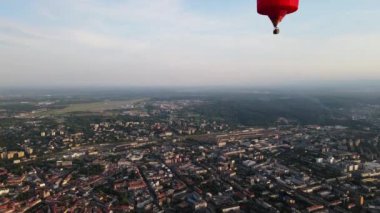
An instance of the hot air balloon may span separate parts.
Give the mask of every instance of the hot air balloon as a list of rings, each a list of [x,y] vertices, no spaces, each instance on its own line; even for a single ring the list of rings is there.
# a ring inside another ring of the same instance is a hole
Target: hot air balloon
[[[271,20],[275,28],[273,32],[275,34],[279,34],[280,30],[279,31],[278,25],[287,14],[295,13],[298,9],[299,4],[299,0],[257,0],[257,10],[259,14],[268,16]]]

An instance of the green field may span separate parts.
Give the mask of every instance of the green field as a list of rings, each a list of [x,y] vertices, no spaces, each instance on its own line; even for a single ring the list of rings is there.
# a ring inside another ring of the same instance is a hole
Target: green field
[[[112,101],[96,102],[88,103],[72,104],[62,109],[58,109],[50,110],[44,112],[38,113],[38,116],[49,116],[60,115],[69,113],[80,112],[101,112],[109,110],[121,109],[127,106],[127,105],[136,104],[140,102],[147,100],[145,99],[132,99],[134,100],[120,101]]]

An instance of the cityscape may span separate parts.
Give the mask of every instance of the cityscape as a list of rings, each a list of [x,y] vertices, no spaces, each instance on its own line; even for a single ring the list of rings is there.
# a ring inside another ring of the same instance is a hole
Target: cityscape
[[[1,114],[1,165],[0,212],[7,212],[378,212],[380,208],[380,151],[378,126],[380,105],[367,104],[373,110],[356,110],[351,107],[344,121],[347,125],[303,124],[291,117],[279,117],[267,125],[243,125],[238,122],[202,113],[202,108],[212,107],[210,95],[219,101],[218,95],[205,93],[205,96],[179,95],[172,97],[143,97],[100,101],[98,96],[95,103],[89,98],[48,96],[26,97],[2,95]],[[344,107],[339,107],[340,115],[330,115],[342,123]],[[235,98],[234,93],[227,102],[246,101]],[[252,99],[271,96],[266,93],[262,95],[255,94]],[[234,109],[226,113],[235,114]],[[301,106],[297,111],[303,110]]]

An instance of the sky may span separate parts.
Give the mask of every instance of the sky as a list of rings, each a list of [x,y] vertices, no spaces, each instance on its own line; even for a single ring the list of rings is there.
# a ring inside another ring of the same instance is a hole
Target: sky
[[[380,80],[380,26],[377,22],[380,18],[380,0],[300,0],[299,12],[287,16],[281,24],[281,34],[277,36],[272,35],[273,27],[268,18],[256,14],[256,0],[47,0],[0,0],[0,86],[11,87],[40,86],[62,86],[67,87],[90,86],[104,86],[109,87],[134,86],[269,86],[307,84],[316,84],[328,81]]]

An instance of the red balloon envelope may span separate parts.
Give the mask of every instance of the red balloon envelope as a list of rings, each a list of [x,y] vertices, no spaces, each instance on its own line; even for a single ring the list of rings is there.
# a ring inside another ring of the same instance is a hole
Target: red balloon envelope
[[[297,11],[298,9],[299,4],[299,0],[257,0],[257,9],[259,14],[269,16],[275,28],[274,33],[274,34],[278,34],[279,32],[278,25],[286,15]]]

